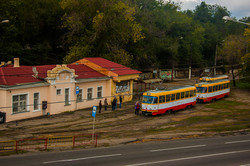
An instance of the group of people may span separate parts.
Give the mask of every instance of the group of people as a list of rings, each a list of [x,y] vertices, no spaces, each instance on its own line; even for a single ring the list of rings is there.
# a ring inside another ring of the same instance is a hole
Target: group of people
[[[114,111],[117,107],[117,100],[116,96],[115,96],[111,103],[112,107],[112,111]],[[140,108],[140,104],[138,100],[135,104],[135,114],[138,115],[139,115]],[[105,111],[107,111],[108,102],[107,101],[107,97],[106,99],[105,97],[104,102]],[[102,109],[103,103],[102,105],[102,100],[100,100],[99,103],[99,112],[100,114]],[[120,96],[119,99],[120,109],[122,105],[122,96]]]
[[[114,111],[117,107],[117,100],[116,96],[115,96],[111,103],[112,107],[112,111]],[[107,111],[108,102],[107,101],[107,97],[106,99],[105,97],[104,102],[105,111]],[[99,112],[100,114],[102,109],[103,103],[102,105],[102,100],[100,100],[99,103]],[[120,109],[122,105],[122,96],[120,96],[119,99],[120,105]]]

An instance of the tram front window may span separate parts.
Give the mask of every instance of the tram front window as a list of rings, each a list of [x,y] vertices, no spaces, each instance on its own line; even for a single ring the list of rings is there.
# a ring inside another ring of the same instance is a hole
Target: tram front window
[[[196,87],[197,91],[197,93],[206,93],[207,91],[207,87]]]
[[[158,98],[157,97],[149,96],[143,96],[143,100],[142,103],[153,104],[159,103],[158,102]]]

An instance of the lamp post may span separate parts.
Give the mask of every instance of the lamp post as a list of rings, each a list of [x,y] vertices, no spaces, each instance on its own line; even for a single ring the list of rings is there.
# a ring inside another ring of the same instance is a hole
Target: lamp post
[[[4,23],[8,23],[10,21],[8,20],[3,20],[0,22],[1,24]]]
[[[231,21],[243,24],[248,25],[250,25],[250,23],[248,23],[240,21],[237,20],[228,16],[225,16],[221,18],[226,21]]]

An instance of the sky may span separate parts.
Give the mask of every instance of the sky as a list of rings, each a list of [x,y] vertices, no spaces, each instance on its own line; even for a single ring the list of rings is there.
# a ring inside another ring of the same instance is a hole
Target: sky
[[[250,17],[250,0],[167,0],[170,1],[180,3],[181,3],[181,10],[185,10],[189,9],[191,10],[195,9],[195,6],[199,5],[202,1],[206,2],[206,4],[212,5],[217,4],[221,6],[225,6],[231,13],[231,17],[235,17],[238,19],[240,19],[244,17]]]

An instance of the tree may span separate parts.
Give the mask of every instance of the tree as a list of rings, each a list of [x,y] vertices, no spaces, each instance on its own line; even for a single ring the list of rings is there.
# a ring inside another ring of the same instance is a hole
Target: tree
[[[141,33],[142,28],[135,20],[135,9],[129,6],[125,3],[117,0],[99,0],[85,1],[77,0],[73,1],[69,0],[63,0],[61,3],[62,8],[66,11],[64,18],[64,26],[68,28],[69,32],[67,35],[67,39],[69,46],[69,51],[68,55],[64,58],[64,62],[69,63],[84,57],[89,56],[101,56],[119,63],[130,66],[133,56],[125,49],[128,42],[135,43],[144,38],[142,31]]]
[[[59,4],[59,0],[38,0],[34,1],[30,0],[0,0],[0,13],[1,17],[5,18],[10,20],[10,22],[0,27],[0,36],[1,40],[0,44],[1,50],[1,60],[7,61],[12,60],[13,57],[21,57],[21,63],[25,65],[34,65],[45,64],[58,63],[58,59],[62,59],[62,55],[63,53],[59,46],[61,45],[59,41],[63,31],[60,27],[61,25],[61,19],[63,12]]]
[[[221,49],[219,49],[219,54],[220,54],[223,61],[228,64],[231,65],[233,80],[234,86],[236,86],[234,75],[234,65],[238,65],[240,62],[242,56],[245,55],[246,51],[247,43],[245,38],[243,37],[245,36],[235,35],[229,35],[225,40],[223,44]]]
[[[247,80],[249,80],[250,78],[249,79],[250,75],[250,57],[249,48],[248,48],[250,44],[250,29],[248,28],[246,28],[244,33],[244,37],[245,36],[247,40],[246,53],[243,57],[242,55],[240,62],[242,63],[243,67],[242,69],[243,75],[247,77]]]

